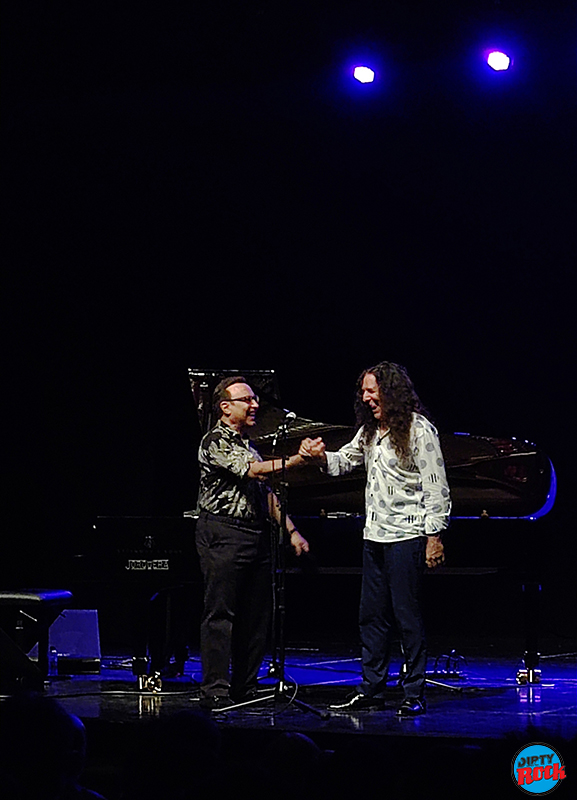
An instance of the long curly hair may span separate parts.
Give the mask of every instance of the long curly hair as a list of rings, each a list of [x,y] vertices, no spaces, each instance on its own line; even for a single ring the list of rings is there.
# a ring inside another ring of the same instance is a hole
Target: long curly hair
[[[365,446],[370,443],[380,423],[374,416],[369,406],[363,402],[362,382],[368,373],[375,376],[379,390],[380,405],[390,432],[390,438],[397,457],[404,464],[410,463],[412,459],[410,448],[410,433],[413,411],[428,417],[428,413],[417,395],[412,382],[405,368],[395,363],[384,361],[363,371],[358,380],[355,402],[355,410],[358,428],[364,426],[362,441]]]

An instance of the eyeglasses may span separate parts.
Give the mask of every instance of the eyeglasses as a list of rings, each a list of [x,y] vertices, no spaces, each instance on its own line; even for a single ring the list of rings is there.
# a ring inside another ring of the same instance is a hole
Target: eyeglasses
[[[254,395],[250,396],[246,396],[238,398],[231,398],[227,401],[232,402],[244,402],[248,404],[254,403],[259,404],[259,399],[258,395]]]

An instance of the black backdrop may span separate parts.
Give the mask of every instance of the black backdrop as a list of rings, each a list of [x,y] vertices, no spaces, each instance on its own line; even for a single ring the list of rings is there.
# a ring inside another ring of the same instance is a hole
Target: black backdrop
[[[576,476],[571,429],[574,351],[575,181],[575,8],[570,2],[313,2],[210,3],[199,9],[168,1],[148,9],[136,4],[29,1],[9,4],[5,20],[5,219],[8,223],[6,331],[8,405],[4,518],[5,570],[39,552],[44,565],[80,542],[97,514],[178,514],[194,505],[198,433],[186,367],[277,369],[284,403],[299,414],[328,422],[351,422],[354,379],[362,368],[383,358],[405,363],[440,429],[529,438],[549,454],[557,467],[561,492],[543,539],[560,604],[569,601],[570,564],[575,556],[572,489]],[[514,71],[490,76],[475,60],[492,36],[515,49]],[[377,58],[381,81],[364,92],[346,83],[341,70],[360,54]]]

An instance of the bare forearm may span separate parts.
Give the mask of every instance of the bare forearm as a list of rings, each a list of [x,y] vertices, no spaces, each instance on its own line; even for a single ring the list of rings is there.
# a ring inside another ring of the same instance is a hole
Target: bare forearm
[[[269,512],[271,517],[280,525],[281,523],[281,508],[279,499],[273,492],[269,492]],[[288,515],[286,517],[286,528],[288,533],[292,534],[296,527]]]
[[[251,462],[247,475],[251,478],[265,477],[272,474],[277,473],[282,471],[282,458],[262,462],[256,461]],[[306,462],[303,457],[297,454],[286,459],[285,468],[290,469],[301,465]]]
[[[290,538],[290,543],[294,550],[296,555],[299,556],[309,552],[309,545],[305,538],[301,535],[288,515],[286,517],[286,530]],[[281,527],[281,512],[280,503],[274,492],[269,492],[269,513],[277,522]]]

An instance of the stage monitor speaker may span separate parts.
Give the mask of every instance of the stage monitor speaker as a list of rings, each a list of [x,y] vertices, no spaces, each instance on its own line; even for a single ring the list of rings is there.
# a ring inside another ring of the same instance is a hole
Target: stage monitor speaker
[[[100,673],[101,655],[97,610],[65,609],[58,617],[49,628],[49,652],[57,655],[57,673],[61,675],[72,674],[96,674]],[[38,659],[38,646],[36,644],[28,654],[31,659]]]

